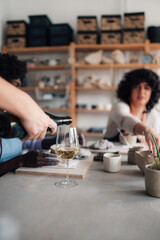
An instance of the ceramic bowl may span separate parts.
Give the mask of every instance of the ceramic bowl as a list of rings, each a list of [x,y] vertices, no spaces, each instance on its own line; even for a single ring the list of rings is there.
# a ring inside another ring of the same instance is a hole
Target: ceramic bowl
[[[126,145],[127,145],[127,143],[131,145],[135,145],[137,141],[137,136],[124,136],[124,137],[120,135],[119,138],[121,144]]]
[[[120,171],[121,167],[121,156],[120,154],[106,153],[103,156],[103,162],[104,170],[108,172],[112,172],[112,173]]]

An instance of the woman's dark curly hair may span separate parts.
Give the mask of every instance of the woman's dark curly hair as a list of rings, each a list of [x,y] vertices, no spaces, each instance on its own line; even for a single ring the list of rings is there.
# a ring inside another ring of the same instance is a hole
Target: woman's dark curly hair
[[[0,76],[9,82],[11,82],[13,80],[20,78],[21,82],[22,82],[24,78],[27,71],[26,68],[26,63],[24,61],[18,60],[18,58],[16,56],[7,54],[0,54]]]
[[[130,105],[131,96],[131,92],[134,87],[143,82],[147,82],[149,86],[150,86],[152,90],[151,97],[146,107],[148,112],[151,110],[158,101],[160,96],[160,83],[158,75],[152,71],[147,69],[138,69],[129,72],[125,74],[123,79],[122,80],[119,84],[117,92],[117,97],[121,100]]]

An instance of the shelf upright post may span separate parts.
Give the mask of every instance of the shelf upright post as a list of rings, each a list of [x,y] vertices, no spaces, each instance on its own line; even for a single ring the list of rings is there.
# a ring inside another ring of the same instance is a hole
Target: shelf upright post
[[[72,118],[72,124],[70,125],[75,126],[77,125],[76,116],[75,105],[76,107],[76,98],[75,87],[76,83],[75,85],[76,80],[75,65],[75,43],[72,42],[70,45],[69,50],[69,63],[71,68],[71,72],[70,87],[70,115]]]

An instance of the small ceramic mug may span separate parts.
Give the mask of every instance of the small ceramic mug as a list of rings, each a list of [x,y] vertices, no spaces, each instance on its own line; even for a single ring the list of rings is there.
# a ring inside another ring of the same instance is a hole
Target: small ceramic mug
[[[105,171],[114,173],[115,172],[119,172],[121,168],[121,155],[119,154],[109,153],[105,153],[103,156],[103,161],[104,169]]]

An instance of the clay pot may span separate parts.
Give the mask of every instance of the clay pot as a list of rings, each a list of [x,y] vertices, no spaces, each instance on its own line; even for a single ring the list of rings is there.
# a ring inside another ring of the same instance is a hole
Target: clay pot
[[[136,154],[135,156],[136,151],[139,151],[143,149],[143,147],[141,146],[136,146],[131,148],[130,148],[128,152],[128,164],[132,164],[136,165]]]
[[[120,171],[121,167],[121,156],[120,154],[106,153],[103,156],[103,160],[104,170],[108,172],[112,172],[112,173]]]
[[[145,174],[145,166],[149,164],[154,164],[154,159],[152,155],[151,156],[148,150],[144,150],[146,151],[136,151],[135,154],[136,163],[137,165],[140,169],[143,175]]]
[[[149,164],[145,166],[145,185],[147,194],[152,195],[150,196],[158,197],[159,199],[160,195],[160,170],[153,169],[153,164]]]
[[[124,137],[120,135],[119,134],[119,139],[121,144],[125,145],[130,144],[131,145],[135,145],[137,140],[137,136],[124,136]]]

